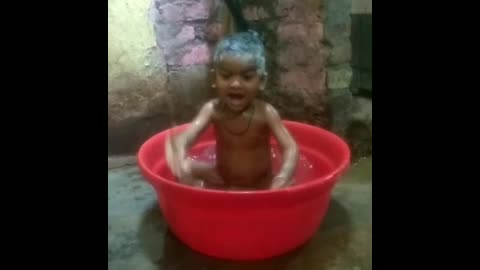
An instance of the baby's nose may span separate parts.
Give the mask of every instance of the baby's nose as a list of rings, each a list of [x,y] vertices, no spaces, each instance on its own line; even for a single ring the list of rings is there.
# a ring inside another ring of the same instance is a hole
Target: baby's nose
[[[230,85],[232,87],[239,87],[240,85],[240,83],[238,79],[234,79],[234,81],[233,79]]]

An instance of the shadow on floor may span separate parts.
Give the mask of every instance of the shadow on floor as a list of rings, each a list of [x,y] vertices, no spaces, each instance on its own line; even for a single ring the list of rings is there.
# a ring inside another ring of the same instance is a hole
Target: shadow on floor
[[[317,270],[327,269],[347,247],[350,239],[351,224],[348,212],[340,203],[333,199],[321,228],[313,238],[303,246],[294,251],[278,257],[259,261],[247,262],[237,262],[213,258],[194,251],[178,240],[168,228],[155,201],[144,213],[139,230],[139,241],[145,255],[150,260],[162,270],[189,270],[194,269],[203,270],[239,270],[243,269],[254,270]]]

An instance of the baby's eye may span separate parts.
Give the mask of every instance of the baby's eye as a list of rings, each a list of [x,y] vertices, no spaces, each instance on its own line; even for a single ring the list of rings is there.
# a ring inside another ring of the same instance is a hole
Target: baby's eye
[[[223,79],[228,79],[232,76],[230,74],[222,73],[220,73],[220,77]]]
[[[243,74],[243,79],[248,80],[254,79],[252,78],[256,75],[252,74],[245,74],[244,76]]]

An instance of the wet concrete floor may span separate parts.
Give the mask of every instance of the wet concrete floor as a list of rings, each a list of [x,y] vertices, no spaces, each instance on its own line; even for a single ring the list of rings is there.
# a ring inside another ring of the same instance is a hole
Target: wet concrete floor
[[[317,233],[308,243],[293,252],[274,258],[261,261],[247,262],[235,262],[212,258],[193,251],[182,243],[169,231],[158,207],[155,194],[149,184],[145,182],[135,166],[128,166],[109,170],[108,177],[109,190],[108,195],[108,270],[261,270],[367,270],[372,268],[372,246],[371,242],[372,228],[372,214],[371,157],[357,162],[335,187],[331,204],[324,221]]]

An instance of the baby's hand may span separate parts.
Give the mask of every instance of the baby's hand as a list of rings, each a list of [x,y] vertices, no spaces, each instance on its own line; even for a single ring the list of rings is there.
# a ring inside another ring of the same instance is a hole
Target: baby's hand
[[[215,167],[215,164],[211,163],[208,163],[200,161],[191,160],[190,166],[191,174],[197,178],[201,179],[215,185],[224,185],[225,183],[221,177],[218,173]]]
[[[165,153],[167,164],[174,175],[175,176],[181,179],[191,174],[191,171],[189,161],[187,160],[182,159],[182,158],[175,144],[171,139],[172,138],[168,138],[165,144]]]
[[[290,185],[292,181],[288,178],[281,176],[277,176],[273,178],[272,183],[270,188],[273,189],[278,189],[286,187]]]

